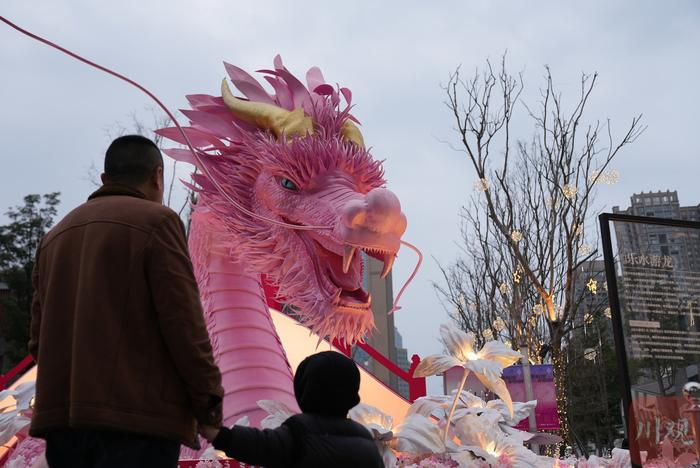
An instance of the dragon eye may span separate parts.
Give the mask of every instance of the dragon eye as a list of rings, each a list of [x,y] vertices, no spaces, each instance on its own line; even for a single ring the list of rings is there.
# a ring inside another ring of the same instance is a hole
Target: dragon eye
[[[295,183],[290,180],[286,178],[281,178],[279,182],[282,187],[288,190],[294,191],[298,191],[299,189]]]

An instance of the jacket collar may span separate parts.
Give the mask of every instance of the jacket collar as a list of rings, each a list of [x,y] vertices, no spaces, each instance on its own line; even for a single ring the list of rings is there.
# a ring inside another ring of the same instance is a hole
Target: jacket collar
[[[106,196],[130,196],[143,199],[147,198],[141,191],[123,184],[111,183],[106,183],[88,197],[88,201],[96,198]]]

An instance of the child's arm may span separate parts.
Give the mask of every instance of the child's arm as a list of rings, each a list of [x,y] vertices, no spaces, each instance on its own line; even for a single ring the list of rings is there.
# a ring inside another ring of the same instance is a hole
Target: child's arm
[[[262,430],[240,426],[234,426],[230,429],[222,427],[216,437],[212,442],[215,449],[224,451],[230,457],[244,463],[269,467],[287,466],[295,459],[295,446],[291,430],[285,424],[273,430],[268,429]]]

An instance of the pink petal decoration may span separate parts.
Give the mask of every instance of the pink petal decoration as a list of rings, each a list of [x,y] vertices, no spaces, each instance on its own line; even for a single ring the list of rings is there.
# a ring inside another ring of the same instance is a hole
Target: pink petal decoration
[[[341,86],[340,91],[349,107],[350,106],[352,101],[352,93],[348,88],[342,87]]]
[[[318,67],[315,66],[310,68],[307,72],[306,77],[308,89],[314,90],[321,85],[325,84],[326,82],[321,71]]]
[[[177,161],[198,166],[197,162],[195,161],[191,151],[189,149],[185,149],[170,148],[161,150],[168,156]]]
[[[289,110],[293,110],[293,102],[291,94],[289,90],[283,80],[276,76],[265,76],[265,78],[272,86],[275,91],[275,97],[278,105],[283,108]]]
[[[204,94],[194,94],[192,95],[187,95],[186,98],[188,102],[193,109],[196,109],[201,106],[209,106],[214,105],[223,106],[223,98]]]
[[[245,71],[231,64],[224,62],[225,68],[236,88],[244,94],[250,100],[272,104],[274,103],[271,97],[257,81]]]
[[[273,63],[274,67],[276,70],[280,70],[285,69],[280,55],[278,53],[273,59]]]
[[[191,122],[193,127],[203,131],[207,131],[219,138],[227,139],[240,133],[232,122],[227,121],[222,118],[207,112],[191,110],[180,110]]]
[[[313,87],[313,92],[322,95],[330,95],[334,92],[334,88],[331,85],[327,84],[322,84],[314,88]]]
[[[221,141],[209,134],[189,127],[183,127],[183,129],[190,141],[195,147],[207,147],[209,146],[222,147]],[[166,128],[155,130],[154,133],[174,141],[181,144],[186,144],[181,132],[176,127],[169,127],[171,128]]]

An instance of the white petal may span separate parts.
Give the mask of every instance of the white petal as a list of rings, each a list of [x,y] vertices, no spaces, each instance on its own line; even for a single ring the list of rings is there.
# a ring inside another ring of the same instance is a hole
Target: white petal
[[[513,350],[499,341],[488,341],[477,354],[480,359],[485,359],[499,362],[502,367],[507,367],[517,362],[522,359],[522,354]]]
[[[481,374],[476,374],[477,378],[489,389],[501,398],[506,405],[509,411],[509,415],[512,419],[513,415],[513,406],[510,394],[505,383],[502,378],[492,379],[488,379],[485,375]]]
[[[452,325],[444,324],[440,326],[441,340],[451,355],[461,361],[467,361],[467,353],[474,353],[474,343],[475,339],[473,333],[466,333]]]
[[[250,422],[249,417],[245,415],[234,422],[233,426],[239,426],[248,427],[250,426]]]
[[[501,377],[503,369],[499,362],[480,359],[475,360],[464,362],[464,367],[472,371],[476,374],[480,374],[485,376],[492,381]]]
[[[514,426],[524,419],[528,417],[535,408],[538,400],[534,400],[524,403],[519,402],[513,403],[513,417],[510,416],[510,412],[504,401],[500,400],[491,400],[486,405],[487,407],[500,412],[503,416],[505,423],[510,426]]]
[[[0,445],[4,445],[15,435],[23,429],[30,423],[30,419],[20,415],[17,411],[13,411],[0,414]]]
[[[349,418],[372,429],[376,429],[382,432],[387,432],[392,430],[393,426],[393,418],[387,414],[375,407],[364,403],[360,403],[349,411]]]
[[[465,407],[474,408],[482,408],[486,407],[486,402],[479,397],[465,390],[463,390],[460,396],[460,401],[458,404]],[[456,392],[455,390],[452,392],[453,396]]]
[[[498,425],[491,420],[483,419],[479,416],[473,415],[468,415],[456,422],[455,427],[455,432],[463,445],[472,445],[481,447],[485,447],[487,443],[496,439],[502,431]]]
[[[417,377],[425,377],[440,374],[453,367],[458,366],[462,366],[463,363],[451,356],[441,355],[432,355],[424,358],[415,369],[414,376]]]
[[[274,429],[280,426],[285,421],[296,413],[283,403],[272,400],[259,400],[257,403],[259,407],[269,413],[261,422],[261,428],[266,429]]]
[[[31,400],[34,399],[36,382],[34,381],[28,381],[30,382],[25,382],[17,386],[15,390],[16,392],[15,398],[17,402],[17,411],[24,411],[29,409]]]
[[[408,415],[415,414],[419,414],[428,417],[437,411],[442,409],[443,410],[449,406],[452,402],[453,398],[443,395],[431,395],[429,396],[421,397],[414,401],[414,402],[409,408],[407,412]]]
[[[533,400],[526,403],[518,402],[513,404],[513,414],[512,418],[506,418],[506,424],[513,426],[517,425],[520,421],[528,417],[535,409],[537,404],[537,400]]]
[[[396,448],[399,452],[405,452],[413,454],[436,453],[443,453],[446,449],[441,430],[439,426],[431,420],[421,415],[415,414],[406,417],[401,425],[397,427],[396,434],[397,443]]]

